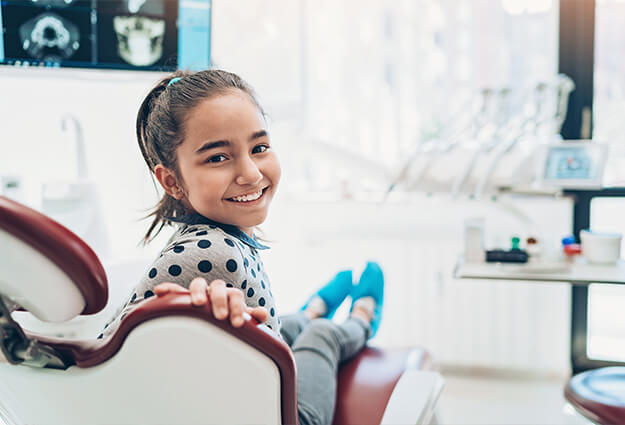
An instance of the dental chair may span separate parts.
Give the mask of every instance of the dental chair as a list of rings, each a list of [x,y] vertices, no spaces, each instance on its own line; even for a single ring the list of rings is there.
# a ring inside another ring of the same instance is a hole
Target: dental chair
[[[605,367],[586,371],[573,376],[565,387],[564,395],[566,399],[575,409],[582,416],[596,424],[605,425],[625,425],[625,367]]]
[[[265,326],[248,317],[241,328],[233,328],[228,321],[215,320],[209,306],[193,307],[188,293],[174,293],[147,299],[125,316],[113,334],[103,339],[71,340],[34,333],[22,328],[10,313],[10,307],[18,307],[47,322],[65,322],[77,316],[94,314],[105,307],[108,297],[108,285],[105,271],[93,251],[79,238],[64,227],[39,213],[0,195],[0,424],[211,424],[297,424],[296,369],[290,348]],[[420,348],[388,352],[368,346],[357,356],[342,365],[339,374],[334,424],[433,423],[435,406],[442,388],[442,379],[437,372],[431,371],[432,363],[428,353]]]

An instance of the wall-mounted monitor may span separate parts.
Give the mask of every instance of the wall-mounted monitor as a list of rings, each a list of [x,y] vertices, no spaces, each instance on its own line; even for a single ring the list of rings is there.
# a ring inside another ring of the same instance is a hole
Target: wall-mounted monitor
[[[138,70],[171,71],[177,69],[199,70],[210,66],[211,0],[0,0],[0,65],[38,67],[63,67]]]

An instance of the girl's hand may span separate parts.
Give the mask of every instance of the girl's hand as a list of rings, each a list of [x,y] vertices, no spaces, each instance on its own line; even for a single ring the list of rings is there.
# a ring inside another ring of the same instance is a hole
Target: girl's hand
[[[201,306],[206,304],[210,298],[213,314],[218,320],[224,320],[229,316],[233,327],[241,327],[244,323],[244,313],[247,313],[262,323],[268,318],[268,311],[262,307],[248,307],[245,303],[243,294],[239,289],[233,288],[227,288],[225,282],[219,279],[212,281],[209,286],[204,278],[198,277],[192,280],[188,291],[191,295],[192,304],[196,306]],[[157,296],[161,296],[170,293],[187,293],[186,289],[180,285],[173,283],[163,283],[155,286],[154,291]]]

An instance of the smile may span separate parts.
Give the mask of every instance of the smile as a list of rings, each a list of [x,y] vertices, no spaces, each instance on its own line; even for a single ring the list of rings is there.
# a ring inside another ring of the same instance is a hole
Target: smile
[[[266,190],[269,187],[265,187],[265,188],[252,193],[247,194],[226,199],[229,201],[240,203],[250,203],[260,199],[264,194]]]

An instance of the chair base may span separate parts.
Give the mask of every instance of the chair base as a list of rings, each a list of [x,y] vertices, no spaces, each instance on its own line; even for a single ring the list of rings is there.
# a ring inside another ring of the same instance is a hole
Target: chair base
[[[603,425],[625,425],[625,367],[606,367],[581,373],[572,377],[565,389],[565,397],[580,414],[592,422]]]

